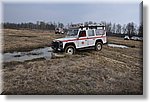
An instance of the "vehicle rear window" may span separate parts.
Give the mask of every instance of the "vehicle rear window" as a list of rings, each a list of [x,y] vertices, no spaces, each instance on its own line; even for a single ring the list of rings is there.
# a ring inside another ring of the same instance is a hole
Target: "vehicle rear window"
[[[104,30],[102,29],[96,29],[95,31],[96,35],[103,35],[104,34]]]
[[[94,36],[94,30],[88,30],[88,36]]]

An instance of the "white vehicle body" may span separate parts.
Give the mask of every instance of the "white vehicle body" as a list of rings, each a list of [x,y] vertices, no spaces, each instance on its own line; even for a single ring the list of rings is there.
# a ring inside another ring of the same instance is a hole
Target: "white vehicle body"
[[[106,35],[105,26],[84,26],[86,27],[82,26],[84,27],[74,28],[69,29],[76,34],[72,36],[66,36],[68,37],[53,40],[52,44],[52,48],[56,50],[64,51],[66,47],[66,46],[73,45],[75,49],[85,48],[89,47],[93,47],[95,46],[97,42],[102,42],[100,43],[105,44],[107,41]]]
[[[64,34],[64,30],[61,28],[56,28],[55,30],[55,34]]]
[[[131,39],[132,40],[142,41],[144,39],[142,37],[132,36]]]
[[[124,39],[125,40],[130,40],[129,36],[125,36]]]

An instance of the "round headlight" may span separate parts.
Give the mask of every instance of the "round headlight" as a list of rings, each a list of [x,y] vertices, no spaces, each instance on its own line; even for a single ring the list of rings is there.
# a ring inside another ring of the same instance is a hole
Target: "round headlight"
[[[64,43],[60,41],[61,42],[59,42],[61,46],[62,44]]]

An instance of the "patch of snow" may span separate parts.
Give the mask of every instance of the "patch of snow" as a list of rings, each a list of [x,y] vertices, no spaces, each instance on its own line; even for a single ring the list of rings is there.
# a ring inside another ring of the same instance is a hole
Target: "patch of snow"
[[[108,44],[108,46],[112,47],[125,48],[130,48],[124,45],[111,44]]]

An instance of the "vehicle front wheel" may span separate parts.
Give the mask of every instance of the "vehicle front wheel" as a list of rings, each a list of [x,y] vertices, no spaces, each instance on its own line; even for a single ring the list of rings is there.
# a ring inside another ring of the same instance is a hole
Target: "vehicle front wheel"
[[[71,45],[67,46],[65,49],[65,53],[72,55],[75,54],[75,47]]]
[[[102,49],[102,43],[101,42],[97,42],[95,46],[95,50],[97,51],[101,51]]]

